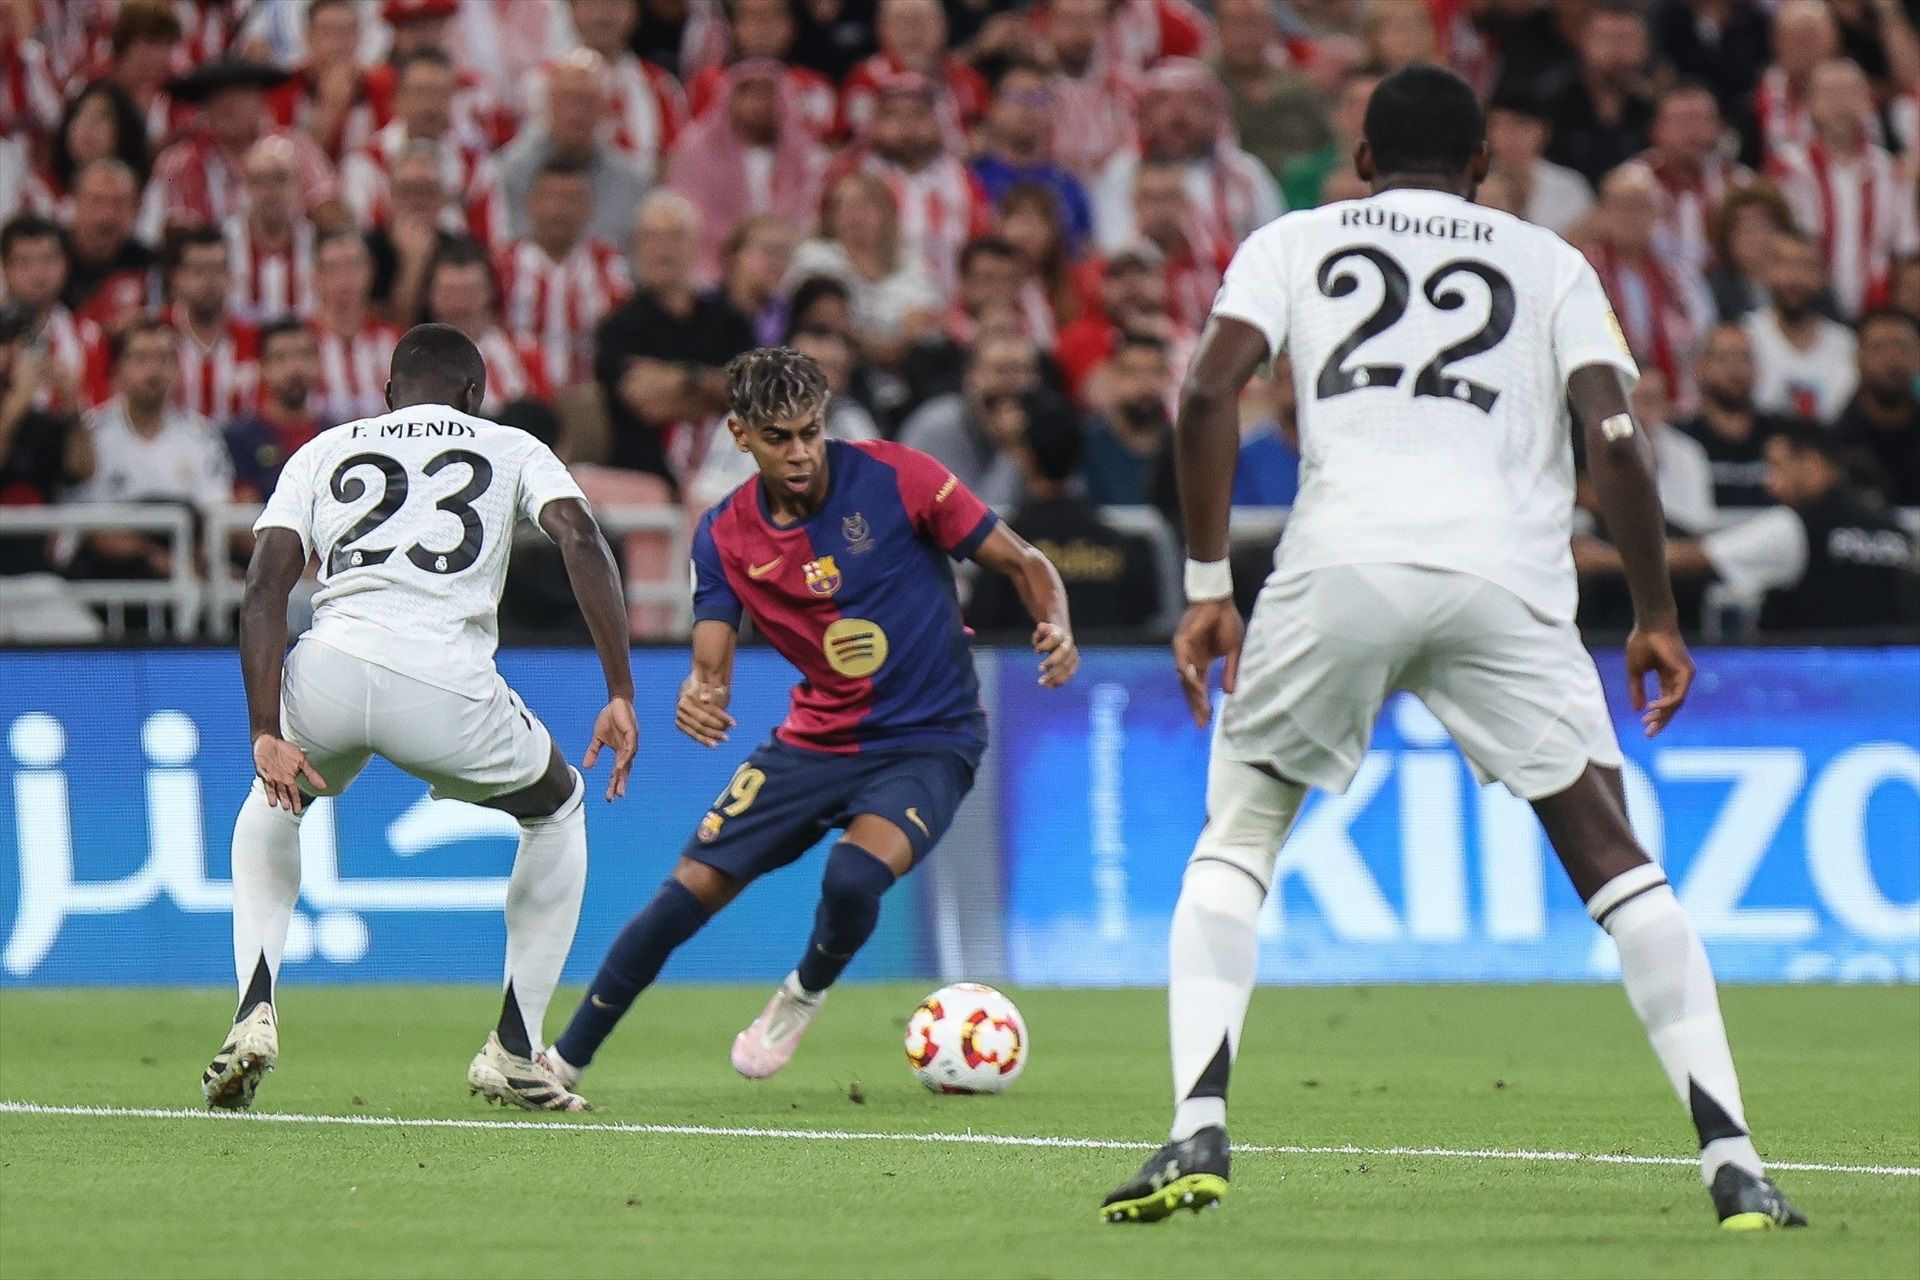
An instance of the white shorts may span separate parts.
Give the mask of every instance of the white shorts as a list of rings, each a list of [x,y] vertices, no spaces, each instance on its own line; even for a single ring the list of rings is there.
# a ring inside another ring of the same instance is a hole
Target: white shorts
[[[308,637],[295,646],[287,660],[282,693],[282,733],[300,748],[328,784],[320,794],[339,795],[375,753],[429,785],[435,797],[477,802],[521,790],[542,779],[548,768],[553,747],[549,732],[496,672],[491,673],[492,691],[486,699],[474,699],[410,678]]]
[[[1545,617],[1505,588],[1464,573],[1397,564],[1368,564],[1323,568],[1269,579],[1258,600],[1243,649],[1236,691],[1226,699],[1217,749],[1228,759],[1270,767],[1295,782],[1344,793],[1363,759],[1382,703],[1394,689],[1413,693],[1443,723],[1483,784],[1496,780],[1527,801],[1563,792],[1592,764],[1618,768],[1623,762],[1596,669],[1572,624]]]

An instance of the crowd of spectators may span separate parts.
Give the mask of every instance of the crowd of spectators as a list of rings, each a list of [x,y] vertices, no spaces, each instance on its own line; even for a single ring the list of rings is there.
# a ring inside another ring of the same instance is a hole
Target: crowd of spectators
[[[1104,505],[1174,509],[1170,440],[1178,383],[1234,245],[1280,211],[1364,195],[1351,158],[1370,91],[1393,68],[1437,60],[1464,74],[1487,101],[1492,169],[1479,200],[1567,235],[1595,264],[1639,364],[1681,576],[1743,590],[1784,626],[1888,621],[1913,554],[1895,508],[1920,506],[1920,46],[1912,0],[807,0],[0,0],[0,505],[161,501],[195,508],[264,498],[290,453],[326,426],[379,411],[396,336],[422,319],[455,324],[489,362],[488,412],[548,435],[568,460],[649,481],[671,503],[710,504],[748,474],[721,427],[725,362],[751,346],[786,341],[819,357],[834,387],[833,436],[895,438],[934,454],[1055,556],[1089,628],[1142,623],[1166,591],[1151,545],[1104,520]],[[0,539],[0,614],[61,576],[153,577],[173,571],[166,546],[134,532]],[[1237,501],[1285,507],[1300,483],[1299,435],[1284,358],[1248,391]],[[1603,625],[1613,563],[1597,525],[1574,548]],[[1019,622],[1004,599],[973,602],[983,628]]]

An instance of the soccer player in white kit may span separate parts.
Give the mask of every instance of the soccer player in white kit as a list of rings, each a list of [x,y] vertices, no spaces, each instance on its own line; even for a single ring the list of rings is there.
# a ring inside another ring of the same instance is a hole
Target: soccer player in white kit
[[[260,518],[240,616],[240,645],[257,778],[236,820],[232,849],[234,945],[240,999],[233,1029],[201,1080],[210,1106],[245,1109],[278,1056],[275,985],[300,878],[299,822],[309,797],[339,795],[375,753],[431,785],[432,793],[496,808],[519,820],[520,840],[508,888],[505,994],[499,1022],[469,1066],[468,1085],[491,1100],[537,1110],[579,1110],[585,1107],[540,1058],[544,1017],[576,927],[586,877],[585,783],[494,666],[498,608],[517,520],[532,520],[557,543],[603,667],[609,697],[581,766],[590,770],[604,745],[614,753],[607,800],[624,793],[637,742],[624,604],[616,565],[581,492],[559,459],[530,434],[474,416],[485,394],[486,370],[475,344],[450,326],[431,324],[409,330],[394,351],[386,397],[393,412],[326,430],[292,456]],[[316,553],[322,562],[312,627],[287,654],[287,595]]]
[[[1482,782],[1498,781],[1532,804],[1591,916],[1617,943],[1627,994],[1700,1137],[1702,1175],[1725,1228],[1805,1225],[1766,1176],[1749,1134],[1707,955],[1658,867],[1628,827],[1619,750],[1596,670],[1573,624],[1577,590],[1570,549],[1574,475],[1568,407],[1582,430],[1603,513],[1626,564],[1637,624],[1625,647],[1631,697],[1651,737],[1683,704],[1692,673],[1667,576],[1650,447],[1627,405],[1636,370],[1595,274],[1579,253],[1549,231],[1469,202],[1487,167],[1482,110],[1466,82],[1434,65],[1414,65],[1384,79],[1371,96],[1355,163],[1372,196],[1286,215],[1252,234],[1234,256],[1186,380],[1178,430],[1179,482],[1189,547],[1186,611],[1172,649],[1197,725],[1209,722],[1208,670],[1223,657],[1226,698],[1210,761],[1206,823],[1187,867],[1171,930],[1169,1004],[1176,1114],[1168,1143],[1101,1206],[1109,1222],[1150,1221],[1217,1202],[1227,1191],[1226,1089],[1257,968],[1257,917],[1288,830],[1311,786],[1343,793],[1356,773],[1382,702],[1396,688],[1415,693],[1447,727]],[[1226,565],[1239,392],[1256,369],[1284,350],[1290,356],[1300,409],[1302,488],[1244,640]]]

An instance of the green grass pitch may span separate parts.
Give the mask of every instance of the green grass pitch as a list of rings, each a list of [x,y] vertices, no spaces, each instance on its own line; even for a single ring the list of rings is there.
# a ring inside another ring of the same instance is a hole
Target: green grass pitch
[[[1681,1166],[1530,1161],[1457,1155],[1240,1153],[1225,1208],[1148,1227],[1100,1223],[1096,1203],[1143,1158],[1133,1150],[562,1129],[353,1125],[31,1114],[0,1111],[0,1276],[1147,1276],[1920,1276],[1920,1178],[1879,1172],[1780,1172],[1780,1182],[1813,1220],[1810,1231],[1732,1236],[1716,1231],[1695,1171]],[[1689,1157],[1689,1131],[1620,992],[1607,987],[1261,989],[1233,1084],[1233,1132],[1241,1144],[1527,1150]],[[1160,991],[1013,991],[1029,1021],[1033,1051],[1026,1074],[1004,1098],[936,1098],[912,1080],[899,1047],[905,1018],[924,991],[894,984],[838,990],[797,1061],[774,1081],[745,1083],[727,1065],[728,1044],[765,998],[762,988],[667,988],[647,996],[586,1079],[597,1122],[898,1134],[985,1134],[1128,1140],[1157,1139],[1166,1121],[1165,1000]],[[1773,1161],[1920,1167],[1920,999],[1913,989],[1729,988],[1724,1000],[1760,1148]],[[262,1113],[519,1121],[466,1096],[463,1068],[493,1018],[494,996],[478,988],[290,988],[282,994],[282,1063],[260,1091]],[[225,1031],[229,997],[217,992],[0,992],[0,1100],[55,1106],[196,1109],[198,1073]]]

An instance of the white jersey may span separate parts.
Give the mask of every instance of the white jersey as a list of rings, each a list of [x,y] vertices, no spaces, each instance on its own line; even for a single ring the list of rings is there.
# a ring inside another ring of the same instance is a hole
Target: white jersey
[[[1437,191],[1396,189],[1368,198],[1288,214],[1253,232],[1232,260],[1212,313],[1253,324],[1291,361],[1298,403],[1302,459],[1300,490],[1275,562],[1280,575],[1335,565],[1396,563],[1464,572],[1497,583],[1549,618],[1572,619],[1578,599],[1570,549],[1574,478],[1566,384],[1573,370],[1599,362],[1639,376],[1595,272],[1582,255],[1550,231]]]
[[[497,645],[497,612],[517,519],[535,520],[546,502],[583,495],[561,461],[532,435],[438,405],[420,405],[345,424],[320,434],[291,457],[254,529],[291,528],[321,561],[314,622],[306,635],[371,663],[470,698],[490,697],[497,679],[491,660]]]

